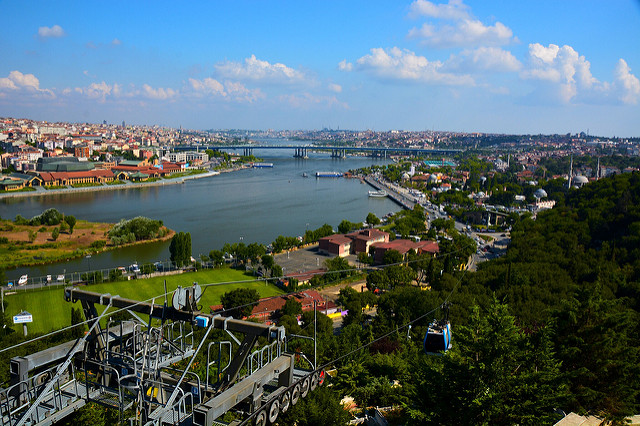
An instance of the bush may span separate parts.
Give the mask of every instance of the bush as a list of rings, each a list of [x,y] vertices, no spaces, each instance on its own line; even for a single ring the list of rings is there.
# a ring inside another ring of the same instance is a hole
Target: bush
[[[63,214],[58,211],[54,208],[46,209],[43,213],[32,218],[29,222],[30,225],[46,225],[51,226],[60,224],[63,219]]]
[[[115,241],[122,241],[123,237],[125,242],[129,242],[152,239],[166,235],[166,231],[163,227],[163,222],[160,220],[153,220],[142,216],[127,220],[122,220],[109,231],[109,238],[117,244]]]
[[[92,242],[90,246],[93,249],[97,249],[97,250],[101,249],[105,247],[107,242],[104,240],[99,240]]]

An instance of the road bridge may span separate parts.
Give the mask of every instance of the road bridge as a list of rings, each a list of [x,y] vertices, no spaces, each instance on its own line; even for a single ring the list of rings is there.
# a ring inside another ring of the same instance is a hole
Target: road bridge
[[[347,153],[366,153],[373,157],[379,157],[386,158],[390,154],[422,155],[426,156],[441,155],[455,155],[465,151],[461,149],[447,148],[436,148],[432,149],[422,148],[390,147],[357,147],[335,146],[320,146],[308,144],[278,145],[252,145],[245,144],[241,145],[181,145],[174,147],[174,151],[203,151],[209,149],[216,151],[228,150],[237,151],[242,151],[244,156],[252,155],[253,151],[257,149],[264,150],[291,150],[296,158],[306,158],[308,150],[319,151],[326,151],[330,152],[332,157],[341,158],[345,158]]]

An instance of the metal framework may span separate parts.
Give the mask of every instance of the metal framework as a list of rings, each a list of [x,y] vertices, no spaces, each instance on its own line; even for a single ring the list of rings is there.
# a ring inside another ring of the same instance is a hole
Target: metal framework
[[[196,308],[199,286],[179,290],[173,299],[178,308],[126,299],[108,294],[99,294],[75,288],[65,288],[65,299],[70,302],[80,301],[89,326],[89,332],[79,339],[24,357],[16,357],[11,360],[11,383],[9,388],[0,390],[0,425],[52,425],[89,402],[94,402],[119,410],[121,422],[140,425],[180,425],[247,424],[266,425],[275,422],[280,413],[284,412],[324,381],[324,372],[316,369],[309,361],[310,369],[297,368],[294,354],[286,352],[286,336],[284,328],[198,312]],[[105,322],[109,308],[126,309],[134,319],[116,322]],[[213,329],[224,330],[231,339],[215,341],[209,338]],[[197,356],[201,359],[206,356],[205,372],[198,375],[193,367]],[[236,419],[224,424],[221,417],[231,411]],[[105,305],[105,309],[99,315],[96,305]],[[258,340],[264,343],[256,348]]]

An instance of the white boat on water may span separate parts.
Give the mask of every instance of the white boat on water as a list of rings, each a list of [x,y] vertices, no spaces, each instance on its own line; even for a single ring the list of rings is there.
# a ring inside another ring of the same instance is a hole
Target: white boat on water
[[[27,284],[28,280],[28,275],[26,274],[24,275],[23,275],[19,278],[18,283],[19,286],[23,286],[23,285]]]
[[[369,191],[368,193],[369,197],[380,198],[386,197],[388,195],[386,191],[384,190],[379,190],[377,191]]]

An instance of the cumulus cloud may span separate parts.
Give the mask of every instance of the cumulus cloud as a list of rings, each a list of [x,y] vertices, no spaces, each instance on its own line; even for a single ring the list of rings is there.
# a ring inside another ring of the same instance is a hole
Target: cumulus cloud
[[[192,90],[193,95],[201,97],[201,96],[218,97],[224,99],[236,101],[253,102],[259,99],[264,98],[264,94],[258,89],[250,89],[238,82],[227,81],[222,83],[215,79],[211,78],[207,78],[200,80],[189,78],[189,84]]]
[[[406,49],[401,49],[394,47],[390,49],[376,48],[371,49],[371,53],[362,57],[357,60],[358,69],[386,79],[403,80],[407,80],[438,84],[453,85],[474,85],[473,79],[467,75],[457,75],[450,73],[443,72],[443,63],[439,61],[430,61],[426,58],[418,55]]]
[[[616,89],[618,99],[626,104],[637,104],[640,97],[640,81],[635,75],[631,74],[631,70],[625,60],[620,59],[615,69],[614,74],[615,81],[614,85]]]
[[[342,71],[346,71],[348,72],[353,70],[353,64],[344,60],[342,60],[338,65],[338,69]]]
[[[33,95],[42,95],[50,97],[55,97],[54,93],[50,90],[46,89],[41,89],[39,85],[39,79],[32,74],[24,74],[19,71],[15,70],[9,73],[8,77],[0,78],[0,90],[4,90],[20,92]]]
[[[62,27],[58,25],[53,25],[52,27],[48,27],[44,26],[38,28],[38,36],[42,38],[57,38],[64,37],[65,33]]]
[[[520,74],[521,78],[533,81],[547,94],[554,96],[561,102],[566,103],[572,102],[597,104],[613,102],[620,102],[626,104],[636,104],[640,98],[640,82],[636,76],[632,74],[629,66],[623,59],[619,60],[614,71],[614,78],[612,82],[600,81],[592,75],[589,61],[568,45],[560,46],[553,44],[546,46],[536,43],[529,45],[527,66]]]
[[[484,25],[481,21],[473,19],[463,19],[458,21],[453,25],[447,25],[437,26],[427,23],[423,24],[421,28],[414,28],[409,31],[409,38],[422,38],[422,43],[428,46],[440,48],[459,47],[465,47],[485,45],[489,45],[494,46],[507,44],[511,42],[513,35],[512,30],[503,24],[498,22],[493,25]]]
[[[558,88],[557,94],[564,103],[571,101],[578,93],[579,89],[587,91],[592,89],[600,90],[605,88],[592,75],[590,69],[590,63],[570,46],[566,45],[561,47],[554,44],[546,46],[537,43],[529,45],[529,67],[521,73],[521,78],[544,81],[554,85]]]
[[[143,84],[142,89],[142,93],[145,97],[156,100],[166,100],[174,98],[178,95],[178,91],[170,88],[154,88],[147,84]]]
[[[515,40],[512,30],[500,22],[491,25],[487,25],[472,16],[469,8],[460,0],[451,0],[446,4],[437,4],[424,0],[417,0],[412,3],[410,15],[417,17],[426,17],[431,19],[418,28],[412,28],[408,33],[409,38],[420,39],[424,45],[437,48],[488,46],[497,46],[507,44]]]
[[[469,17],[468,6],[464,5],[461,0],[451,0],[446,4],[435,4],[429,1],[423,0],[416,0],[411,4],[410,8],[412,16],[424,16],[441,19],[465,19]]]
[[[447,70],[453,70],[469,72],[481,72],[485,71],[500,72],[512,72],[520,70],[522,66],[521,62],[510,52],[497,47],[481,47],[471,50],[467,49],[463,50],[460,54],[452,56],[445,64]]]
[[[255,55],[251,55],[251,57],[245,59],[244,62],[238,62],[228,61],[215,65],[217,72],[223,77],[235,80],[241,80],[264,81],[272,83],[287,84],[305,81],[305,74],[281,63],[270,63],[267,61],[257,59]]]

